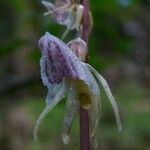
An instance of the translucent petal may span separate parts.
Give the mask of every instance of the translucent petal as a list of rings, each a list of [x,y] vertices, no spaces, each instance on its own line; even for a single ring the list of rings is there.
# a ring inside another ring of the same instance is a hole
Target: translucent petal
[[[61,99],[58,99],[54,101],[51,101],[51,104],[46,106],[46,107],[42,113],[40,115],[36,121],[35,126],[33,132],[33,137],[35,141],[38,141],[38,134],[37,136],[40,125],[45,117],[49,112],[50,111],[54,108]]]
[[[90,131],[91,145],[93,145],[94,149],[96,149],[98,143],[97,142],[96,133],[99,121],[100,107],[101,107],[100,104],[101,106],[100,96],[96,95],[95,94],[92,98],[91,106],[88,111],[90,123]]]
[[[50,2],[45,1],[41,1],[41,3],[49,10],[47,11],[52,11],[55,7],[55,5]]]
[[[79,109],[79,103],[76,99],[76,97],[74,89],[70,86],[68,89],[68,94],[66,103],[65,112],[64,121],[62,133],[63,140],[65,144],[68,144],[69,140],[69,134],[71,126],[76,115]]]
[[[97,129],[97,127],[99,120],[99,112],[101,103],[100,98],[100,90],[96,81],[93,75],[89,70],[89,69],[85,63],[82,63],[82,65],[83,67],[86,72],[87,78],[86,77],[86,82],[90,88],[92,92],[91,97],[92,101],[91,99],[91,106],[88,111],[89,112],[90,126],[91,133],[91,137],[94,138],[95,133]]]
[[[71,17],[70,10],[71,7],[70,2],[66,1],[67,2],[63,1],[65,2],[61,1],[57,1],[56,0],[55,5],[49,2],[43,1],[42,0],[42,4],[47,8],[48,12],[44,14],[46,15],[50,14],[52,17],[58,24],[64,25],[68,26],[66,25],[70,24],[70,20],[71,22],[70,17]]]
[[[72,2],[69,0],[56,0],[55,3],[55,4],[50,3],[45,1],[42,1],[42,4],[47,8],[48,12],[44,14],[46,15],[50,14],[55,21],[56,22],[61,25],[65,25],[69,31],[70,30],[75,29],[79,31],[83,13],[83,6],[78,4],[77,2]]]
[[[122,126],[120,117],[118,107],[116,102],[113,96],[106,80],[90,65],[88,63],[87,65],[93,74],[94,74],[97,79],[99,84],[102,85],[103,89],[104,88],[106,95],[107,95],[110,102],[113,108],[115,114],[117,125],[119,132],[122,130]]]
[[[92,73],[90,72],[88,67],[85,63],[81,62],[82,67],[86,75],[86,78],[84,79],[85,83],[89,86],[90,89],[94,94],[95,95],[99,96],[100,94],[100,90],[98,86],[97,82],[94,77]]]
[[[94,138],[97,128],[99,120],[99,115],[100,111],[99,113],[101,103],[100,102],[100,95],[93,95],[90,109],[88,110],[89,114],[90,124],[91,133],[91,137]]]
[[[77,14],[76,16],[75,27],[78,32],[80,29],[81,23],[83,16],[84,6],[82,5],[78,5],[77,10]]]

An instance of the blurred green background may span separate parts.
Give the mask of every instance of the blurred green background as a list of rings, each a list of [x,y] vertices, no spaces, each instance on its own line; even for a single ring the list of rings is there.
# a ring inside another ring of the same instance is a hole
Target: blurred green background
[[[91,0],[91,8],[94,24],[89,43],[89,62],[106,78],[119,105],[121,116],[123,123],[123,131],[120,133],[117,132],[114,115],[111,107],[102,89],[102,96],[102,104],[101,117],[97,133],[98,145],[98,150],[150,150],[150,60],[150,0]],[[32,137],[32,132],[34,125],[36,119],[45,106],[45,100],[47,89],[42,85],[40,77],[40,70],[39,65],[40,53],[37,47],[37,41],[47,30],[60,38],[65,29],[63,26],[56,25],[49,16],[43,18],[43,14],[46,9],[41,5],[40,0],[10,0],[4,1],[0,0],[0,5],[0,150],[79,150],[79,126],[78,115],[74,123],[71,132],[71,140],[68,146],[64,145],[61,138],[61,133],[64,111],[65,100],[58,104],[53,111],[51,111],[43,122],[38,133],[40,138],[38,143],[34,143]],[[71,31],[65,40],[67,41],[74,35],[74,31]]]

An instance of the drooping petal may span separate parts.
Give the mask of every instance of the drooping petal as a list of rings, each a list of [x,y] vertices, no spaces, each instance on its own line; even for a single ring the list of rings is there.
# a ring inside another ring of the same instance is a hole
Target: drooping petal
[[[57,100],[51,102],[51,105],[47,105],[40,115],[36,121],[35,126],[33,132],[33,137],[36,142],[38,141],[38,134],[37,136],[40,125],[45,117],[58,103],[61,99],[57,99]]]
[[[100,101],[100,94],[99,96],[93,95],[92,97],[93,99],[92,100],[90,109],[88,110],[89,114],[90,121],[91,131],[91,135],[93,138],[97,129],[97,127],[99,120],[99,116],[100,104],[101,106]]]
[[[89,117],[90,129],[90,133],[91,143],[96,150],[97,145],[97,141],[96,134],[99,121],[100,115],[101,106],[100,95],[93,95],[92,98],[91,106],[88,110]]]
[[[115,114],[117,125],[119,132],[122,130],[122,125],[119,113],[118,107],[116,102],[113,96],[106,80],[90,65],[88,63],[87,65],[98,81],[99,85],[102,85],[103,89],[104,87],[105,92],[108,97],[108,99],[110,102],[113,108]]]
[[[83,67],[86,72],[87,76],[86,82],[89,86],[92,92],[91,97],[92,101],[91,99],[91,106],[88,111],[89,112],[89,116],[91,129],[91,136],[94,137],[97,127],[99,119],[99,112],[101,103],[100,98],[100,90],[96,81],[93,75],[89,70],[86,64],[84,63],[82,63]]]
[[[100,95],[100,92],[97,82],[93,76],[93,75],[89,70],[86,64],[86,63],[81,62],[82,67],[84,71],[86,74],[85,79],[84,80],[86,84],[87,84],[94,95]]]
[[[53,3],[45,1],[41,1],[42,4],[46,7],[48,11],[53,11],[55,7],[55,5]]]
[[[74,87],[69,86],[68,89],[68,91],[66,92],[68,92],[66,104],[65,111],[64,121],[62,133],[63,141],[66,144],[68,144],[69,140],[69,134],[71,126],[76,115],[79,109],[79,103],[76,99],[76,94],[73,88]]]
[[[61,83],[57,84],[56,83],[54,84],[50,83],[48,79],[46,74],[45,61],[44,57],[42,57],[40,61],[41,71],[41,77],[44,85],[48,87],[48,95],[47,93],[46,103],[47,105],[43,112],[41,113],[36,122],[33,133],[34,140],[37,141],[38,139],[38,135],[37,137],[39,127],[41,123],[50,110],[52,110],[57,104],[61,99],[65,97],[66,88],[65,87],[65,83],[63,80]]]
[[[40,125],[45,117],[57,104],[61,99],[65,97],[66,90],[65,85],[64,79],[61,83],[57,84],[51,84],[48,79],[45,71],[46,69],[44,64],[45,64],[44,58],[42,57],[40,61],[41,71],[41,77],[44,85],[47,86],[48,90],[47,98],[46,99],[46,103],[47,105],[43,111],[38,118],[35,124],[35,126],[33,132],[33,136],[35,141],[39,140],[38,139],[38,130],[40,126]]]
[[[48,90],[47,98],[46,99],[46,103],[47,105],[43,111],[38,118],[35,125],[33,133],[34,140],[37,141],[38,139],[38,135],[37,137],[39,126],[40,128],[40,125],[45,117],[49,112],[50,111],[58,104],[61,99],[65,97],[66,89],[66,85],[64,80],[60,83],[59,84],[55,83],[56,84],[51,84],[48,79],[46,74],[45,61],[43,56],[40,61],[41,71],[41,77],[44,85],[47,86]]]

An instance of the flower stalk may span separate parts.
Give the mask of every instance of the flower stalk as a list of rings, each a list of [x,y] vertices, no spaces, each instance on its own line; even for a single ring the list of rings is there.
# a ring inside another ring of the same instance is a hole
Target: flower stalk
[[[81,107],[80,108],[80,150],[90,150],[91,148],[90,142],[89,125],[89,118],[88,111],[85,109]],[[88,42],[89,36],[91,28],[91,21],[89,5],[89,1],[87,0],[82,0],[82,5],[84,6],[82,22],[82,28],[81,39],[83,39],[87,44]],[[88,55],[86,53],[86,64],[88,60]]]
[[[90,146],[91,148],[90,143],[89,128],[89,118],[87,110],[81,107],[80,108],[80,150],[90,150]]]

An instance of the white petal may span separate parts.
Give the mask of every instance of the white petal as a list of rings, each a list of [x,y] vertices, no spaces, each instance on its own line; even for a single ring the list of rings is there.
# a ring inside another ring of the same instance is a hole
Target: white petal
[[[68,144],[69,140],[69,134],[71,126],[76,115],[79,109],[79,103],[76,99],[75,96],[75,92],[73,88],[72,87],[68,87],[68,95],[66,103],[65,112],[64,121],[62,133],[63,141],[66,144]]]
[[[99,120],[99,116],[100,104],[101,106],[100,101],[100,95],[96,95],[92,97],[93,99],[92,100],[90,109],[88,110],[89,114],[90,124],[91,134],[91,138],[94,138],[97,128]]]
[[[82,5],[78,5],[77,9],[76,22],[75,27],[78,32],[80,29],[81,23],[83,16],[84,6]]]
[[[100,90],[96,81],[92,73],[90,72],[88,67],[85,63],[81,62],[83,70],[84,70],[85,74],[86,75],[84,79],[83,79],[85,82],[89,87],[93,94],[99,96],[100,94]]]
[[[122,130],[122,125],[119,113],[118,107],[116,102],[113,96],[106,80],[90,65],[88,63],[87,65],[91,71],[95,76],[97,79],[99,84],[102,85],[103,89],[104,88],[106,95],[107,95],[110,102],[113,108],[115,114],[117,125],[119,132]]]
[[[91,99],[91,106],[88,111],[89,113],[89,114],[91,133],[92,138],[94,138],[95,133],[97,129],[97,127],[99,120],[99,111],[101,103],[100,98],[100,90],[96,81],[93,75],[89,70],[86,64],[84,63],[82,63],[82,65],[86,73],[86,83],[87,83],[89,87],[92,92],[91,97],[92,101]]]
[[[39,126],[40,128],[40,125],[45,117],[49,112],[50,111],[54,108],[61,99],[57,99],[57,101],[52,101],[54,102],[50,104],[52,105],[47,105],[46,107],[40,115],[37,120],[35,124],[35,126],[33,132],[33,137],[36,142],[38,141],[38,135],[37,137]]]
[[[55,7],[51,2],[43,1],[40,2],[50,11],[52,11]]]

